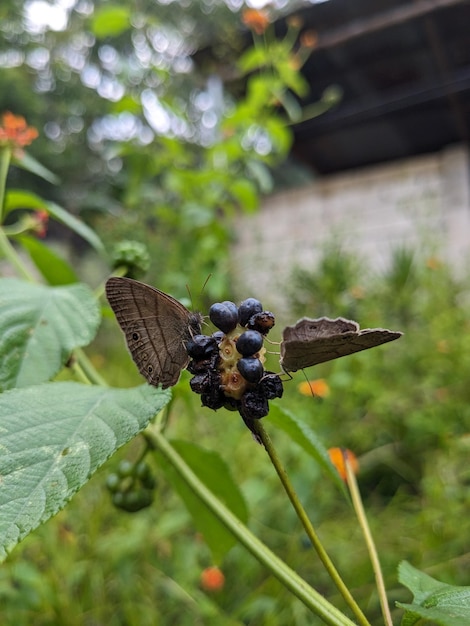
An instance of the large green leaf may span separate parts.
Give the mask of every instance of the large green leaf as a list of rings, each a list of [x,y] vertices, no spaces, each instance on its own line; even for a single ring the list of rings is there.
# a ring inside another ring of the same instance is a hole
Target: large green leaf
[[[399,581],[413,593],[413,603],[408,604],[402,603],[396,604],[407,611],[401,621],[401,626],[412,626],[418,623],[421,624],[430,623],[442,626],[462,626],[470,624],[470,586],[455,586],[443,583],[416,569],[404,560],[399,566]]]
[[[120,447],[142,430],[153,416],[170,400],[170,393],[146,385],[131,389],[113,389],[68,382],[52,383],[8,391],[0,396],[0,475],[2,479],[0,494],[0,561],[22,539],[40,524],[58,512],[101,465]]]
[[[23,387],[49,380],[58,372],[68,359],[73,349],[87,345],[94,338],[100,322],[100,312],[96,299],[86,285],[80,284],[58,287],[39,285],[15,279],[0,279],[0,390],[9,389],[16,386]]]
[[[171,442],[173,446],[199,478],[244,524],[247,520],[248,513],[245,501],[225,462],[218,453],[206,450],[192,443],[177,440]],[[183,500],[194,521],[195,525],[202,534],[213,554],[214,562],[218,562],[237,540],[200,500],[163,455],[159,455],[159,460],[171,485]]]
[[[323,444],[318,438],[315,432],[304,422],[296,417],[288,411],[277,404],[272,402],[268,416],[265,419],[284,431],[290,438],[293,441],[303,448],[305,452],[312,456],[321,467],[326,471],[341,490],[347,498],[349,497],[345,488],[344,484],[337,471],[332,464],[327,451]]]

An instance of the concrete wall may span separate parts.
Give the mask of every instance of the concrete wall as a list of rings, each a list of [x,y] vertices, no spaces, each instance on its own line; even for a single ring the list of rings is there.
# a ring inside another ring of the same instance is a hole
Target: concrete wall
[[[459,271],[465,268],[470,258],[470,177],[468,149],[462,146],[452,146],[438,153],[320,178],[306,187],[281,192],[266,198],[258,214],[241,218],[237,225],[233,259],[236,265],[237,289],[241,295],[257,294],[269,306],[282,306],[282,287],[294,265],[314,268],[325,243],[335,238],[342,243],[345,250],[356,251],[368,265],[372,265],[379,271],[386,267],[392,250],[398,246],[412,247],[418,253],[433,246],[441,257],[449,261]]]

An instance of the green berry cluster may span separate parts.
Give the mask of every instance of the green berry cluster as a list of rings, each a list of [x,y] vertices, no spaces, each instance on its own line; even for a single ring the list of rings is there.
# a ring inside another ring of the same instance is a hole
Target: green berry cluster
[[[145,461],[139,461],[136,465],[127,460],[122,460],[119,464],[116,472],[109,474],[106,481],[106,485],[112,496],[112,502],[116,507],[129,512],[136,512],[149,506],[152,502],[156,483],[149,466]]]

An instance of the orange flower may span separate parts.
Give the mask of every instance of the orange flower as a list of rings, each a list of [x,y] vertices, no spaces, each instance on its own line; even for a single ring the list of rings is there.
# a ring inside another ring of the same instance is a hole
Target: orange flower
[[[314,48],[317,44],[318,40],[318,36],[315,30],[310,29],[303,32],[300,37],[300,41],[302,45],[306,48],[310,49]]]
[[[357,474],[359,469],[359,464],[357,458],[352,451],[344,448],[334,447],[327,450],[331,461],[336,468],[342,479],[346,481],[346,476],[345,457],[350,464],[354,474]]]
[[[298,384],[298,388],[299,392],[303,395],[309,396],[314,395],[323,398],[327,397],[330,393],[330,389],[328,383],[322,378],[314,380],[308,381],[304,381]]]
[[[242,13],[242,20],[243,24],[253,31],[258,35],[260,35],[264,33],[270,22],[269,17],[266,11],[253,9],[245,9]]]
[[[287,23],[290,27],[298,29],[302,27],[304,22],[302,18],[298,15],[294,15],[287,18]]]
[[[2,124],[0,127],[0,146],[9,146],[14,149],[22,148],[30,144],[35,139],[38,137],[38,131],[33,127],[28,126],[24,117],[15,115],[9,112],[5,112],[2,116]]]
[[[203,570],[200,577],[200,582],[201,586],[205,591],[212,592],[216,592],[222,590],[224,586],[225,582],[225,577],[221,570],[216,566],[211,566]]]

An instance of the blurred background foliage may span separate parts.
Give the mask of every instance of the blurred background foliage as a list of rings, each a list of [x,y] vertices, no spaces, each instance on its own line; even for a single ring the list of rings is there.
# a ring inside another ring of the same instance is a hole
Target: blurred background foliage
[[[4,0],[0,7],[0,109],[24,115],[41,133],[29,151],[62,179],[57,187],[14,169],[9,185],[25,187],[56,201],[94,226],[110,250],[124,238],[146,243],[151,256],[147,281],[181,298],[188,283],[197,293],[210,272],[213,276],[204,290],[206,301],[234,296],[230,291],[232,221],[242,211],[256,210],[260,193],[272,189],[272,169],[286,157],[292,139],[280,100],[290,88],[299,99],[306,86],[299,80],[298,65],[286,63],[294,47],[290,38],[276,67],[266,38],[257,63],[269,72],[244,71],[252,62],[236,5],[204,2],[110,2],[83,0],[57,3],[56,16],[66,18],[66,29],[41,27],[37,7],[45,13],[48,3]],[[364,326],[383,326],[406,333],[399,342],[317,367],[306,374],[324,383],[316,398],[300,393],[301,372],[287,386],[283,405],[313,427],[326,446],[346,446],[358,454],[362,468],[359,481],[382,560],[391,602],[410,598],[396,583],[396,566],[403,558],[448,583],[469,584],[469,507],[470,351],[468,277],[457,279],[436,254],[397,249],[389,269],[380,274],[367,272],[361,259],[346,254],[337,243],[327,246],[319,266],[313,270],[295,269],[286,289],[293,316],[352,316]],[[240,547],[232,549],[221,564],[227,580],[221,592],[210,594],[201,588],[198,575],[213,562],[203,538],[196,533],[187,511],[154,466],[157,482],[152,506],[134,515],[116,512],[104,483],[121,458],[138,458],[141,444],[137,439],[112,459],[60,514],[26,539],[0,569],[1,616],[4,624],[212,625],[302,625],[318,623]],[[307,543],[295,517],[287,508],[268,460],[235,415],[201,409],[189,392],[185,372],[175,391],[168,434],[221,453],[250,506],[250,525],[264,541],[328,597],[340,602]],[[301,498],[331,555],[374,625],[381,623],[371,570],[350,506],[320,472],[316,464],[281,434],[271,433]],[[90,356],[112,384],[124,386],[141,383],[113,323],[105,329]],[[74,259],[77,272],[95,286],[110,272],[106,260],[93,255],[64,230],[51,226],[48,241]],[[225,73],[222,79],[207,62],[197,64],[198,52],[215,45]]]
[[[109,248],[119,239],[131,237],[148,245],[152,252],[149,279],[178,296],[184,296],[186,283],[200,288],[210,272],[214,277],[205,290],[208,300],[222,296],[227,285],[224,277],[228,269],[227,251],[231,240],[230,222],[237,213],[256,210],[260,193],[272,189],[271,168],[285,158],[291,143],[291,133],[286,122],[285,106],[309,90],[298,70],[307,53],[296,42],[298,28],[292,27],[283,41],[257,34],[256,55],[250,50],[251,33],[241,22],[240,3],[126,1],[115,4],[101,0],[62,0],[54,6],[40,0],[1,3],[0,18],[0,109],[22,114],[41,134],[30,152],[63,181],[55,187],[32,178],[26,183],[42,196],[50,198],[95,226]],[[71,250],[83,257],[85,251],[75,239]],[[54,229],[50,234],[63,241],[68,235]]]

